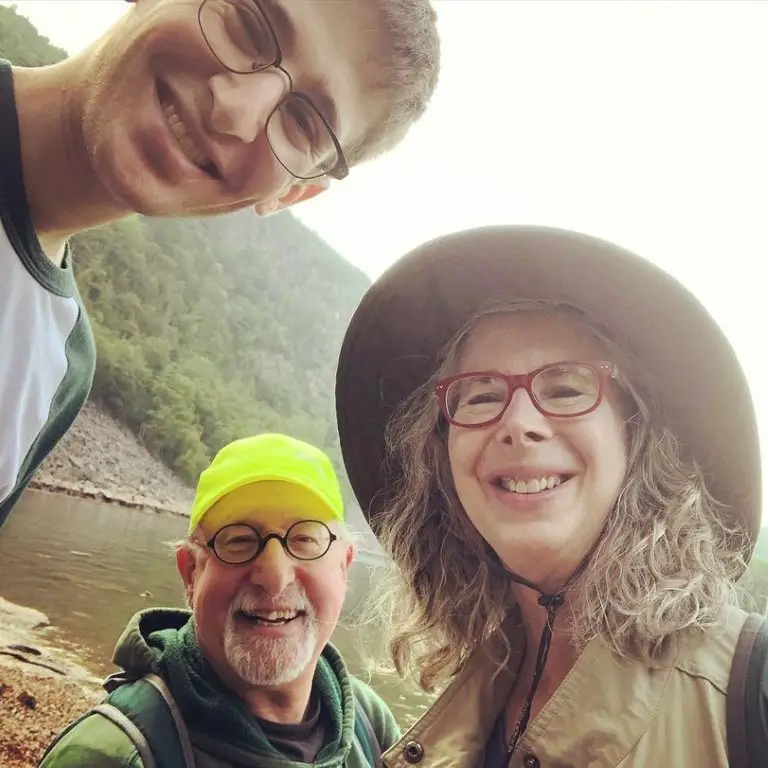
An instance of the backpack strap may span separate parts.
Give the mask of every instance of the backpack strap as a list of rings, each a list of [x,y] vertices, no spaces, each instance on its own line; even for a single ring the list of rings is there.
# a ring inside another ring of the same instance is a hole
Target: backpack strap
[[[381,768],[382,764],[382,754],[379,742],[369,718],[367,714],[357,701],[355,701],[355,713],[354,732],[357,739],[362,748],[369,765],[373,768]]]
[[[157,768],[151,748],[147,740],[144,736],[142,732],[125,714],[115,707],[105,702],[94,707],[88,714],[100,714],[121,729],[134,745],[141,760],[141,764],[142,768]]]
[[[120,674],[111,676],[103,683],[109,694],[105,702],[95,709],[120,726],[134,743],[144,763],[145,768],[194,768],[195,761],[189,733],[173,696],[162,678],[152,673],[133,681]],[[144,756],[148,750],[150,762]]]
[[[738,640],[732,663],[727,695],[726,712],[727,744],[730,768],[757,768],[759,759],[763,765],[768,749],[768,619],[757,614],[750,614],[745,621]]]

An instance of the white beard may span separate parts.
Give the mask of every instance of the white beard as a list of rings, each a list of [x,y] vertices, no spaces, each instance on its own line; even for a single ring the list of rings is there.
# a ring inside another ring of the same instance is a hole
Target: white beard
[[[294,681],[310,664],[316,651],[317,629],[313,611],[306,600],[305,614],[293,620],[304,624],[304,631],[288,638],[256,637],[249,633],[239,631],[242,621],[236,623],[235,616],[240,607],[236,604],[242,601],[234,601],[229,613],[224,632],[223,647],[226,660],[237,675],[249,685],[261,687],[276,687]]]

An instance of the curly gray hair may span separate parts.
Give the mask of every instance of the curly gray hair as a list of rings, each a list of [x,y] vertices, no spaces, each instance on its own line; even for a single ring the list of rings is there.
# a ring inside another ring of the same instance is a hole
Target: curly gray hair
[[[372,89],[381,93],[386,106],[384,113],[359,140],[346,150],[347,158],[351,164],[383,154],[401,141],[413,123],[424,113],[437,85],[440,61],[440,46],[436,23],[437,16],[429,0],[376,0],[382,23],[389,36],[389,58],[377,83],[372,84]]]

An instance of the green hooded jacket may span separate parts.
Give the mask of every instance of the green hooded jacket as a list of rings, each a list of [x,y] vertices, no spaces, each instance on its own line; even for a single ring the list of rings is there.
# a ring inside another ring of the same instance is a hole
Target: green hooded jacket
[[[162,678],[172,693],[189,732],[197,768],[302,768],[307,764],[291,761],[273,747],[241,699],[224,687],[204,658],[198,646],[190,612],[172,609],[152,609],[135,614],[117,644],[114,660],[133,679],[152,672]],[[324,744],[313,764],[316,768],[369,768],[364,751],[354,734],[354,703],[365,711],[383,752],[399,738],[399,730],[386,704],[365,684],[350,675],[339,652],[329,643],[319,659],[313,685],[320,699],[327,725]],[[38,768],[142,768],[143,763],[134,744],[121,728],[97,712],[69,727],[43,756]]]

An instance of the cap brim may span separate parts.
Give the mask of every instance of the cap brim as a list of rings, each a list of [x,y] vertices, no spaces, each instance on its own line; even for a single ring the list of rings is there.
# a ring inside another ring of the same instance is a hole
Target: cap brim
[[[653,388],[655,402],[670,422],[682,446],[702,467],[710,490],[755,543],[761,521],[761,484],[760,449],[754,410],[747,382],[730,344],[717,324],[696,298],[675,279],[651,263],[609,243],[582,234],[542,227],[486,227],[444,237],[423,245],[395,264],[369,289],[353,317],[343,342],[337,374],[336,401],[341,447],[350,482],[372,528],[376,529],[377,499],[388,480],[384,473],[384,429],[395,408],[434,373],[441,349],[482,306],[502,300],[535,299],[567,303],[579,307],[610,328],[612,335],[639,361]]]

